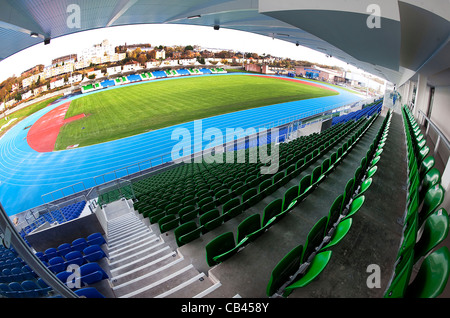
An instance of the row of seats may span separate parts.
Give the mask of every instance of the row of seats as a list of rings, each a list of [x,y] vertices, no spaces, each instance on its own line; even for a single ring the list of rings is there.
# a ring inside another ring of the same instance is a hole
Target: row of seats
[[[82,86],[82,92],[86,93],[100,89],[106,88],[112,86],[125,84],[133,82],[141,81],[145,80],[163,78],[177,76],[195,75],[208,74],[215,74],[226,73],[225,69],[218,67],[220,68],[203,68],[199,69],[195,68],[172,70],[160,70],[149,72],[145,72],[138,74],[133,74],[125,76],[119,76],[113,80],[109,79],[98,83],[93,83]]]
[[[182,224],[174,230],[176,242],[180,246],[189,242],[219,226],[224,222],[230,220],[272,193],[295,177],[319,158],[352,131],[358,127],[346,125],[343,130],[335,129],[303,139],[298,146],[308,144],[310,147],[298,148],[293,142],[292,147],[280,149],[281,163],[277,173],[273,175],[269,174],[254,174],[259,169],[250,170],[250,174],[239,172],[239,168],[236,164],[223,174],[227,177],[219,187],[229,187],[230,191],[221,189],[213,197],[207,194],[198,196],[198,203],[197,208],[193,205],[183,207],[178,213]],[[222,213],[218,212],[221,206]]]
[[[52,223],[56,222],[60,224],[78,218],[81,214],[86,204],[86,201],[81,201],[50,212],[41,215],[32,223],[23,228],[19,233],[24,237],[31,232],[43,224],[47,222]]]
[[[4,297],[18,298],[25,297],[45,297],[51,289],[47,287],[43,288],[36,283],[38,278],[36,274],[18,255],[14,248],[7,249],[3,246],[0,246],[0,260],[1,264],[0,281],[0,295]]]
[[[335,199],[327,215],[321,218],[312,228],[307,236],[306,242],[295,247],[281,259],[272,271],[266,291],[268,297],[287,297],[296,289],[306,286],[321,273],[330,261],[332,254],[331,248],[340,242],[350,231],[353,219],[365,201],[364,194],[368,189],[377,170],[377,165],[387,137],[390,120],[390,115],[384,121],[366,154],[362,159],[352,178],[347,183],[344,192]]]
[[[346,156],[377,117],[373,116],[370,121],[365,121],[363,125],[333,154],[329,157],[324,159],[322,163],[314,168],[312,174],[304,176],[300,181],[298,186],[291,187],[285,192],[284,196],[273,201],[266,206],[261,218],[259,214],[252,215],[239,224],[237,234],[237,241],[235,244],[232,232],[225,233],[220,235],[211,241],[206,247],[206,253],[207,263],[211,266],[220,263],[237,252],[254,239],[264,232],[278,220],[300,203],[313,191],[317,188],[320,184],[337,166]]]
[[[69,252],[77,251],[81,252],[90,246],[96,245],[101,246],[106,243],[106,241],[101,233],[96,232],[91,234],[85,238],[79,238],[75,239],[72,243],[64,243],[56,248],[49,248],[42,252],[36,252],[35,254],[41,261],[45,262],[49,262],[49,260],[57,256],[61,257],[65,257]]]
[[[60,256],[56,256],[49,259],[48,262],[43,262],[50,270],[56,274],[61,272],[66,271],[69,265],[74,264],[81,266],[89,262],[96,262],[104,258],[108,258],[106,254],[99,245],[94,244],[86,247],[82,251],[76,250],[71,251],[64,255],[64,257]]]
[[[429,155],[430,149],[427,145],[425,137],[410,110],[406,105],[401,108],[407,145],[408,179],[407,204],[404,216],[402,241],[399,250],[395,266],[388,289],[385,294],[385,298],[433,298],[439,296],[446,286],[450,271],[450,254],[448,248],[444,246],[436,250],[437,246],[447,237],[449,229],[449,217],[446,210],[439,207],[444,199],[445,192],[441,184],[441,176],[439,170],[434,167],[435,158]],[[416,276],[412,278],[413,266],[421,264]]]
[[[357,120],[361,118],[362,117],[370,117],[375,113],[380,111],[382,107],[382,101],[378,100],[373,103],[366,106],[360,110],[344,115],[342,115],[338,117],[334,117],[332,120],[332,125],[349,121],[353,120]]]
[[[49,269],[53,271],[60,280],[67,284],[69,276],[73,277],[72,272],[65,271],[71,263],[79,266],[79,284],[74,286],[84,287],[109,277],[97,262],[107,256],[100,246],[107,243],[100,233],[94,233],[85,238],[74,240],[74,244],[62,244],[58,249],[54,248],[47,249],[45,253],[37,252],[36,254]],[[29,266],[18,257],[16,252],[12,249],[7,249],[2,246],[0,258],[4,263],[0,276],[0,295],[13,298],[50,297],[51,288],[40,279]],[[92,290],[88,290],[79,293],[84,297],[98,297],[99,295]]]

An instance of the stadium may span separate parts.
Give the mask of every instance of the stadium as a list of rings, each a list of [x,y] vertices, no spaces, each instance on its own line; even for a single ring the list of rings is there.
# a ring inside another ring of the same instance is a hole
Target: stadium
[[[83,31],[129,25],[162,24],[204,26],[219,33],[226,28],[278,39],[324,53],[386,80],[384,94],[369,97],[338,84],[287,74],[265,74],[213,65],[196,64],[134,69],[111,77],[91,77],[74,91],[22,108],[24,114],[0,137],[0,208],[1,252],[0,297],[7,299],[42,298],[189,299],[189,305],[212,303],[220,299],[260,300],[312,298],[446,298],[449,294],[447,283],[450,270],[448,199],[445,194],[450,184],[448,129],[450,6],[448,2],[392,1],[294,1],[143,1],[0,1],[1,60],[41,43],[51,46],[56,39]],[[186,301],[171,309],[175,312],[187,312]]]

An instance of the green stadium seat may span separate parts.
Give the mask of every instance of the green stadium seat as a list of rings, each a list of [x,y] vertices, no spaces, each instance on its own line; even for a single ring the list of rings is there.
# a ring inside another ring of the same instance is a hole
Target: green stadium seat
[[[187,205],[185,206],[179,210],[178,214],[182,223],[187,223],[185,222],[191,221],[197,218],[199,214],[199,209],[198,209],[193,205]]]
[[[214,199],[210,196],[207,197],[203,199],[198,202],[198,206],[200,207],[200,214],[202,214],[211,210],[215,208],[216,206]]]
[[[377,166],[373,166],[369,168],[366,174],[367,179],[368,178],[372,178],[376,172],[378,168]]]
[[[342,211],[342,207],[344,199],[345,194],[340,194],[334,201],[331,207],[330,207],[327,219],[327,224],[324,232],[324,236],[327,236],[330,231],[336,226],[340,218]]]
[[[352,218],[348,218],[344,220],[340,222],[339,222],[332,234],[330,239],[325,246],[320,249],[320,251],[324,251],[339,243],[347,234],[349,231],[352,225],[353,220]]]
[[[268,224],[269,220],[270,220],[276,217],[281,214],[282,210],[282,206],[283,200],[279,198],[280,199],[276,199],[271,202],[264,208],[261,226],[264,227]]]
[[[424,223],[423,230],[418,241],[414,244],[414,263],[417,263],[421,257],[424,257],[446,238],[448,234],[449,230],[449,218],[448,214],[444,208],[442,208],[429,215]]]
[[[306,196],[310,193],[312,189],[311,182],[312,178],[311,175],[306,175],[300,180],[299,185],[299,193],[298,191],[299,196],[297,200],[298,204],[299,203],[306,198]]]
[[[322,173],[322,166],[318,166],[314,168],[311,177],[311,185],[313,190],[318,187],[319,183],[321,182],[324,177],[324,176]]]
[[[258,235],[256,234],[262,234],[261,230],[260,232],[261,226],[261,217],[259,213],[251,215],[245,219],[238,225],[237,232],[237,243],[241,242],[244,238],[248,237],[251,240],[255,239]]]
[[[243,212],[243,207],[239,199],[240,198],[233,198],[225,203],[222,208],[222,213],[224,216],[224,221],[227,221],[235,217]]]
[[[248,189],[247,191],[243,193],[242,198],[242,200],[243,208],[246,209],[252,206],[261,201],[262,196],[255,187],[251,189]]]
[[[321,168],[323,177],[326,177],[329,173],[331,169],[331,165],[330,161],[331,161],[329,157],[322,162]]]
[[[444,246],[427,256],[422,263],[417,274],[412,282],[408,286],[405,293],[405,298],[437,298],[443,291],[448,281],[450,270],[450,253],[447,247]]]
[[[350,206],[347,213],[346,213],[344,218],[348,218],[352,216],[358,212],[361,208],[365,200],[365,196],[363,195],[361,195],[354,199],[350,205]]]
[[[354,190],[354,180],[352,177],[346,184],[343,195],[344,195],[342,202],[341,214],[347,207],[351,201],[353,196]]]
[[[234,195],[242,195],[248,188],[248,187],[243,181],[239,181],[235,183],[231,186],[231,191],[232,191]]]
[[[400,245],[398,254],[398,258],[400,258],[403,254],[407,253],[411,250],[413,250],[417,240],[417,236],[419,228],[418,227],[418,217],[417,213],[415,213],[410,217],[409,217],[403,228],[403,232],[402,239]]]
[[[158,223],[160,219],[166,215],[165,212],[159,209],[158,212],[160,213],[156,213],[156,211],[155,210],[155,214],[150,216],[149,214],[149,220],[151,224],[153,224]],[[159,212],[160,211],[162,212]]]
[[[324,251],[326,252],[321,252],[315,255],[311,263],[307,268],[305,272],[302,277],[286,287],[284,294],[287,297],[293,290],[304,287],[313,281],[325,268],[329,262],[331,257],[332,251]]]
[[[159,228],[161,233],[164,233],[177,227],[179,224],[180,219],[174,214],[170,214],[168,215],[167,215],[158,220],[158,222]]]
[[[174,230],[175,241],[176,241],[178,247],[180,247],[198,238],[199,238],[202,233],[202,227],[197,227],[197,225],[194,221],[190,221],[179,226]]]
[[[422,161],[419,170],[419,177],[422,178],[434,167],[435,163],[435,159],[433,156],[429,156]]]
[[[420,180],[422,180],[420,187],[419,194],[419,203],[420,201],[421,203],[424,198],[427,191],[432,187],[441,182],[441,176],[440,171],[436,168],[432,168]]]
[[[219,191],[216,194],[215,199],[216,197],[216,205],[225,204],[228,201],[232,198],[232,196],[228,189],[223,189]],[[218,204],[217,203],[218,201],[220,203]]]
[[[361,184],[358,194],[358,196],[364,194],[370,187],[373,181],[372,178],[366,178]]]
[[[444,195],[445,191],[441,185],[439,183],[433,187],[429,189],[425,195],[422,206],[419,212],[419,226],[422,226],[426,218],[430,215],[440,206],[444,199]]]
[[[298,269],[299,269],[302,262],[303,245],[299,245],[294,248],[281,259],[272,271],[269,280],[266,290],[266,295],[270,297],[274,295],[289,279],[291,275],[295,274]]]
[[[272,185],[273,184],[271,179],[269,179],[261,182],[258,188],[260,193],[264,196],[267,196],[270,188]]]
[[[309,258],[313,255],[323,242],[325,238],[324,232],[325,233],[328,222],[328,218],[329,217],[325,216],[318,220],[309,232],[304,246],[302,258],[304,262],[309,262]]]
[[[203,228],[203,234],[205,234],[210,231],[220,226],[224,221],[224,215],[220,214],[219,210],[215,209],[212,210],[200,216],[199,221],[200,224]]]
[[[212,240],[205,246],[206,254],[206,261],[209,266],[213,266],[218,264],[218,262],[214,260],[214,257],[218,256],[233,249],[236,245],[234,240],[234,236],[232,232],[225,232]],[[223,261],[224,259],[220,260]],[[232,255],[227,255],[230,256]]]
[[[289,188],[285,193],[283,198],[282,211],[285,212],[289,210],[293,207],[295,206],[297,197],[298,197],[299,188],[297,185]]]
[[[403,255],[398,263],[395,268],[393,277],[389,285],[389,286],[384,295],[384,298],[404,298],[406,290],[410,281],[412,271],[413,267],[413,251],[411,250]]]

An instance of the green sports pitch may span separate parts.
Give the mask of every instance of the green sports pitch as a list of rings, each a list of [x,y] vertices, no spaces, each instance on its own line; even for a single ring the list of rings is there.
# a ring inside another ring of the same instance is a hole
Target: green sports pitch
[[[69,146],[77,144],[81,147],[114,140],[174,125],[208,117],[259,107],[293,101],[335,95],[339,93],[333,91],[300,83],[296,81],[289,81],[273,78],[244,75],[189,77],[149,82],[138,85],[131,85],[87,95],[72,101],[66,115],[66,119],[80,114],[86,114],[84,118],[69,123],[62,127],[56,142],[55,150],[64,150]]]

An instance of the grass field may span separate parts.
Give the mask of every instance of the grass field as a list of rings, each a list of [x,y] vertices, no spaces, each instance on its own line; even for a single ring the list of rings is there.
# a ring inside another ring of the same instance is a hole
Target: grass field
[[[87,114],[85,118],[70,123],[62,127],[55,146],[55,150],[62,150],[71,145],[77,144],[81,147],[122,138],[173,125],[213,116],[247,109],[292,101],[333,95],[338,94],[332,91],[288,81],[276,79],[242,75],[194,77],[163,81],[159,81],[119,88],[86,96],[72,101],[66,116],[68,118],[82,113]]]

